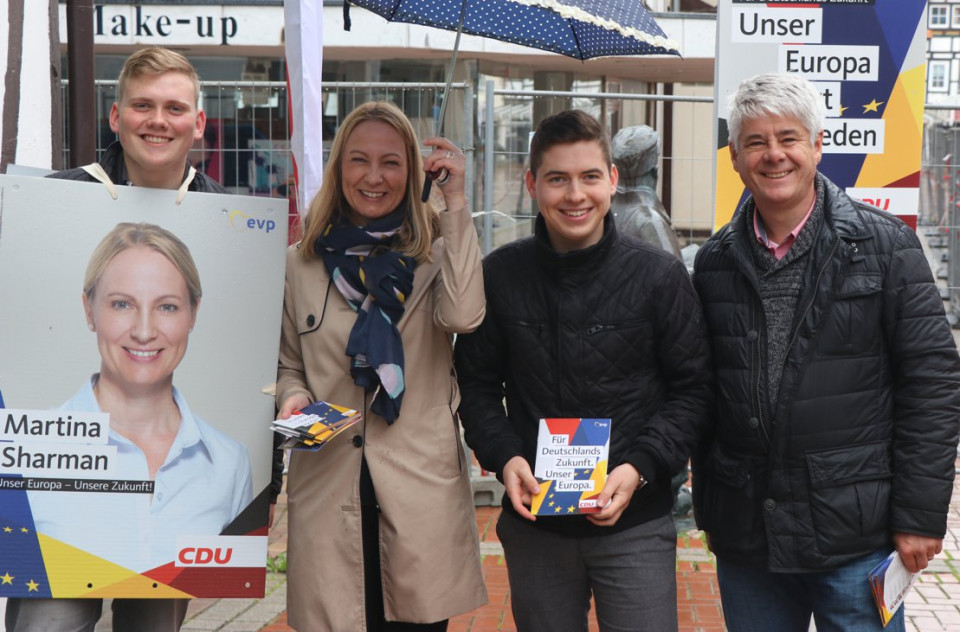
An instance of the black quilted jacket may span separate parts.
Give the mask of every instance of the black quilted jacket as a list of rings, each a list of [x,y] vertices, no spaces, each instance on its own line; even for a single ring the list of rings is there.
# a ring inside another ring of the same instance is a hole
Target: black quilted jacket
[[[113,183],[120,185],[126,184],[128,179],[123,159],[123,150],[119,141],[115,141],[108,147],[99,163]],[[217,182],[205,174],[198,171],[188,187],[189,191],[213,193],[226,193],[225,189]],[[51,178],[90,182],[98,181],[81,168],[74,168],[53,173],[47,176]],[[184,174],[186,178],[186,164]]]
[[[474,333],[458,337],[455,356],[462,398],[460,409],[466,440],[484,468],[499,475],[508,460],[522,454],[533,466],[539,419],[554,417],[599,417],[612,419],[609,471],[626,461],[634,465],[650,483],[633,496],[632,502],[614,527],[596,527],[581,517],[538,517],[537,526],[568,534],[611,533],[669,513],[673,504],[669,478],[685,465],[710,404],[712,392],[707,340],[700,307],[684,266],[671,254],[618,234],[611,214],[607,214],[602,242],[583,250],[558,256],[547,243],[543,219],[538,216],[535,236],[504,246],[484,259],[487,306],[485,321]],[[514,511],[508,500],[504,510]]]
[[[793,571],[832,568],[890,544],[893,531],[943,538],[953,482],[960,417],[960,363],[939,295],[916,235],[899,220],[853,200],[825,178],[825,218],[811,251],[777,404],[768,410],[764,319],[750,247],[751,231],[742,212],[703,246],[697,257],[694,282],[702,300],[712,341],[718,393],[715,421],[694,460],[694,500],[699,526],[710,533],[712,548],[721,559],[771,570]]]

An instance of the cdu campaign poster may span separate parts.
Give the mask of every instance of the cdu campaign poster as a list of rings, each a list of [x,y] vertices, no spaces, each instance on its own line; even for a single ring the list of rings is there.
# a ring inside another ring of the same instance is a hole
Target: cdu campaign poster
[[[286,200],[190,192],[178,203],[176,191],[117,186],[115,200],[102,184],[8,175],[0,176],[0,457],[0,597],[121,598],[262,597],[264,593],[274,408],[272,390],[276,372],[282,304],[287,221]]]
[[[851,196],[890,212],[916,228],[919,199],[923,112],[925,92],[926,0],[719,0],[718,13],[715,115],[717,148],[714,229],[718,229],[729,221],[747,194],[737,173],[733,170],[728,149],[727,101],[742,80],[762,72],[794,72],[816,83],[825,102],[826,114],[820,170]]]

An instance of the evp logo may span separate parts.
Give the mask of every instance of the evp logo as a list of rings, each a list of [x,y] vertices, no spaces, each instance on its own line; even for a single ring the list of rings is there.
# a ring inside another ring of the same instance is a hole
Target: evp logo
[[[267,536],[199,536],[181,535],[177,540],[175,567],[240,567],[249,568],[264,567],[266,563],[267,543]]]
[[[276,222],[271,219],[261,219],[255,218],[239,210],[234,210],[229,212],[229,221],[235,230],[244,231],[250,230],[261,231],[268,234],[276,228]]]

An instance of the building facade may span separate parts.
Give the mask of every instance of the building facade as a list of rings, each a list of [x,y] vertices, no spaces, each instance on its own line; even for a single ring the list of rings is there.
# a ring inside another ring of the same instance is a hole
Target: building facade
[[[928,0],[928,11],[927,22],[928,28],[927,103],[940,105],[956,105],[960,108],[960,0]]]

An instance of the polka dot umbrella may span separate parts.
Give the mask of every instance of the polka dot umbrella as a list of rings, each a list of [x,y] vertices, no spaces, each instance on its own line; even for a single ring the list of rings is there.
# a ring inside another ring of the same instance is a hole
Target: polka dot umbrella
[[[639,0],[349,0],[350,4],[365,8],[391,21],[417,24],[491,38],[549,51],[583,60],[606,56],[662,54],[679,54],[676,44],[669,40]]]
[[[367,9],[391,21],[424,25],[458,32],[455,43],[436,127],[438,134],[441,129],[461,33],[481,36],[557,53],[582,60],[598,57],[663,54],[680,55],[676,43],[669,40],[639,0],[349,0],[349,4]],[[424,199],[429,195],[429,187],[425,187]]]

